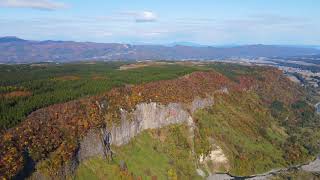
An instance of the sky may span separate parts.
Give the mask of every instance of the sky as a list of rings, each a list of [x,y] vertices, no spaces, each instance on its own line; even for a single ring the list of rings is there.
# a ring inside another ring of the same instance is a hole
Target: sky
[[[0,0],[0,36],[15,36],[26,39],[37,40],[66,40],[77,41],[130,43],[137,44],[168,44],[178,42],[191,42],[199,44],[214,45],[249,44],[271,44],[294,45],[320,45],[320,0],[89,0]]]

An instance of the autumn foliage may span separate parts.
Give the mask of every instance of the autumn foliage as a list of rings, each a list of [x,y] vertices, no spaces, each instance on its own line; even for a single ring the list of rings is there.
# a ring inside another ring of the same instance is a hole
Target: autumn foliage
[[[123,109],[130,111],[134,109],[136,105],[142,102],[158,102],[164,104],[172,102],[190,103],[197,97],[205,97],[215,95],[220,93],[223,88],[233,92],[255,90],[264,96],[266,101],[271,101],[278,98],[284,102],[295,102],[296,96],[302,93],[299,89],[282,76],[281,72],[274,69],[268,69],[262,72],[262,78],[248,75],[238,76],[236,82],[223,75],[215,71],[197,72],[172,80],[163,80],[135,86],[126,85],[126,87],[116,88],[102,95],[50,106],[36,111],[30,114],[27,119],[14,128],[12,128],[0,136],[0,177],[12,178],[23,170],[26,160],[25,153],[36,162],[48,158],[51,153],[50,160],[47,164],[52,173],[53,173],[73,156],[77,149],[78,143],[90,128],[98,127],[107,122],[109,126],[119,120],[119,110]],[[291,88],[295,88],[292,95],[284,93]],[[51,152],[55,152],[53,156]]]

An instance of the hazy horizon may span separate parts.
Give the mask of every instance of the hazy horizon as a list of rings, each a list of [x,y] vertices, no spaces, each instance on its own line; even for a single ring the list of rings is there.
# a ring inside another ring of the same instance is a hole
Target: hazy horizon
[[[59,41],[68,42],[84,43],[88,42],[93,43],[107,43],[105,44],[111,43],[120,44],[139,45],[149,45],[162,46],[166,46],[170,47],[178,45],[184,46],[201,47],[209,47],[207,46],[214,47],[228,47],[247,46],[261,45],[268,46],[279,46],[292,47],[296,47],[313,48],[320,49],[320,44],[270,44],[263,44],[259,43],[249,44],[237,44],[233,43],[219,44],[202,44],[190,41],[171,42],[165,43],[158,43],[138,42],[106,42],[86,41],[69,40],[67,39],[63,40],[59,39],[29,39],[21,37],[15,36],[0,36],[0,40],[2,38],[15,38],[30,41],[36,41],[40,42],[49,41]]]

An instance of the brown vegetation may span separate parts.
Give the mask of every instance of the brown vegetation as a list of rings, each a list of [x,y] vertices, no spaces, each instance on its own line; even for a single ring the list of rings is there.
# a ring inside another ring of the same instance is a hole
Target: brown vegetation
[[[100,75],[94,75],[90,78],[93,80],[106,80],[107,78],[107,77]]]
[[[17,90],[18,91],[7,92],[9,93],[0,94],[0,96],[3,96],[5,98],[9,98],[22,97],[31,96],[32,94],[33,93],[29,91],[25,91]]]
[[[171,64],[167,62],[159,62],[149,61],[145,61],[147,62],[142,62],[130,64],[128,64],[120,66],[120,68],[118,69],[123,70],[127,70],[141,68],[151,66],[160,65]]]
[[[63,81],[78,80],[81,78],[79,76],[69,75],[67,76],[65,76],[55,77],[54,80]]]

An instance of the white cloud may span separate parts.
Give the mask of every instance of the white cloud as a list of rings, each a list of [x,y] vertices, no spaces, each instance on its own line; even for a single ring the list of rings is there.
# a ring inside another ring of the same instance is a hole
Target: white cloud
[[[156,14],[150,11],[142,11],[144,12],[137,13],[136,18],[136,22],[153,22],[157,20],[157,18]]]
[[[157,20],[157,18],[156,14],[150,11],[144,11],[142,12],[136,13],[135,21],[138,22],[153,22]]]
[[[139,23],[148,22],[152,22],[157,21],[158,17],[157,16],[154,12],[150,11],[125,11],[123,12],[119,12],[112,14],[108,16],[100,16],[95,18],[98,20],[103,20],[111,22],[111,21],[118,22],[131,22],[133,21]]]
[[[67,5],[63,3],[51,1],[49,0],[0,0],[0,6],[4,7],[15,8],[30,8],[35,9],[50,10],[54,10],[64,8],[68,7],[67,6]]]

